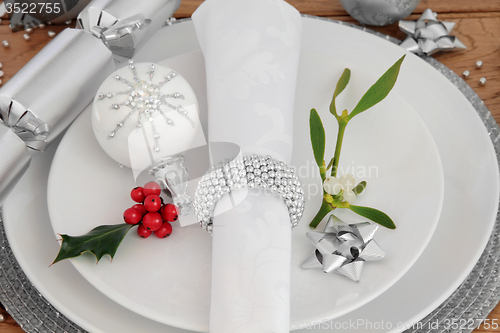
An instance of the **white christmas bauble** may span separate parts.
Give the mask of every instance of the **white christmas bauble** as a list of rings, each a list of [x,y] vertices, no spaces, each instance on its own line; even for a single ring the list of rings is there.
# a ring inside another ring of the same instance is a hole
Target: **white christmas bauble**
[[[198,114],[198,103],[194,92],[188,82],[180,75],[173,70],[156,64],[146,63],[135,63],[131,61],[128,65],[116,71],[105,80],[99,89],[93,103],[92,116],[92,126],[98,142],[104,151],[118,163],[137,170],[144,170],[160,159],[181,153],[192,148],[198,131],[201,131]]]

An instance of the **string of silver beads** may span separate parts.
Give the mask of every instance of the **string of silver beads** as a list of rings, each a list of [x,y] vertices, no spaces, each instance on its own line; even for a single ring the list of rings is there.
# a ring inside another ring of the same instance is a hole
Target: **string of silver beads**
[[[305,200],[304,191],[298,178],[293,169],[288,166],[283,162],[269,156],[252,155],[252,156],[239,157],[231,161],[226,161],[214,166],[201,178],[194,196],[194,208],[195,214],[203,229],[211,233],[213,229],[213,215],[215,206],[220,198],[234,190],[245,188],[257,188],[268,190],[272,193],[280,196],[284,201],[288,209],[292,228],[296,226],[302,217],[305,204]]]

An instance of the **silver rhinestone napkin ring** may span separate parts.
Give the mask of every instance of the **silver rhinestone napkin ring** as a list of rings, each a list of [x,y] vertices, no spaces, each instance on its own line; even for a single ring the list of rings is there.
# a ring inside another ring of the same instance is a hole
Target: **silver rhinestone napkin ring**
[[[194,198],[194,212],[203,229],[212,234],[214,211],[215,207],[219,199],[224,195],[229,193],[234,190],[238,190],[244,188],[255,188],[268,190],[272,193],[279,195],[287,206],[290,218],[291,226],[295,227],[301,219],[303,213],[305,202],[304,191],[298,178],[293,169],[288,166],[283,162],[268,156],[263,156],[255,155],[242,157],[241,155],[235,159],[230,161],[228,160],[211,167],[201,179],[196,190]]]

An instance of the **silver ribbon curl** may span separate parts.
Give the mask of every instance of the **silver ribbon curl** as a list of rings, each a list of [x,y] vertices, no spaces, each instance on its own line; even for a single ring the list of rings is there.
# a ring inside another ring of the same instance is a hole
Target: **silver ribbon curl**
[[[465,49],[467,48],[457,37],[450,35],[456,23],[452,22],[438,21],[436,13],[433,13],[431,9],[426,9],[418,20],[414,21],[407,21],[403,20],[399,21],[399,28],[409,36],[401,42],[400,46],[418,55],[431,55],[440,51],[448,51],[456,49]]]
[[[380,248],[373,238],[379,226],[373,223],[347,224],[331,214],[323,232],[311,231],[306,234],[309,239],[314,245],[316,249],[302,264],[302,268],[307,269],[321,268],[326,273],[336,273],[347,277],[354,281],[359,281],[365,261],[374,261],[381,260],[385,255],[384,251]]]
[[[147,41],[154,31],[157,31],[165,22],[176,11],[180,4],[181,0],[150,0],[146,1],[128,0],[93,0],[79,15],[77,19],[77,28],[83,29],[91,33],[102,41],[115,55],[127,58],[132,58],[136,50]]]

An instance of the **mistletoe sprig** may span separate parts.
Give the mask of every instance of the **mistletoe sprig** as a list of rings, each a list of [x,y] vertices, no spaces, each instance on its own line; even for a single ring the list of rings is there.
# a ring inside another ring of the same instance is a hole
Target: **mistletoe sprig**
[[[399,74],[400,68],[405,56],[403,56],[382,75],[368,90],[350,113],[345,108],[339,116],[336,106],[336,98],[344,91],[350,80],[351,71],[346,68],[337,83],[330,106],[330,112],[337,120],[339,127],[334,155],[327,166],[324,157],[326,140],[324,127],[321,119],[314,107],[310,112],[310,133],[312,146],[315,159],[318,166],[323,184],[323,200],[320,209],[310,224],[310,228],[316,228],[326,215],[337,208],[346,208],[385,227],[393,230],[397,227],[388,215],[374,208],[354,205],[355,197],[364,190],[367,184],[363,181],[356,186],[350,183],[355,181],[352,176],[347,175],[337,179],[337,173],[345,130],[350,120],[361,113],[369,109],[383,100],[393,88]],[[331,168],[330,177],[327,177],[327,173]]]

